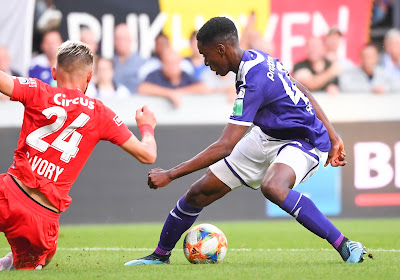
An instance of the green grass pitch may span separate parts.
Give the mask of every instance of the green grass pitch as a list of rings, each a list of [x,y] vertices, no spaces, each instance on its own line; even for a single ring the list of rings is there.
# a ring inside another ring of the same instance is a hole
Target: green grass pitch
[[[54,280],[71,279],[192,279],[339,279],[400,279],[400,219],[365,219],[361,220],[337,219],[332,221],[350,238],[363,242],[374,256],[372,260],[367,258],[362,264],[345,264],[327,242],[315,236],[292,220],[269,220],[253,222],[211,222],[224,231],[228,240],[228,251],[223,263],[212,265],[194,265],[189,263],[183,255],[181,239],[172,254],[171,265],[123,267],[124,262],[150,254],[157,243],[162,224],[101,225],[77,226],[61,226],[57,253],[48,267],[41,271],[10,271],[0,272],[0,279],[50,279]],[[6,239],[0,236],[0,254],[4,255],[9,251]]]

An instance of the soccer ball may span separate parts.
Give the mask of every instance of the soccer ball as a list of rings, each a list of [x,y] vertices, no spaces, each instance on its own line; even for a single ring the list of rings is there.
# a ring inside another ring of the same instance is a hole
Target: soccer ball
[[[186,235],[184,239],[183,246],[184,253],[189,262],[196,264],[212,264],[221,262],[224,258],[226,254],[227,250],[227,240],[223,232],[215,226],[210,224],[200,224],[190,229]]]

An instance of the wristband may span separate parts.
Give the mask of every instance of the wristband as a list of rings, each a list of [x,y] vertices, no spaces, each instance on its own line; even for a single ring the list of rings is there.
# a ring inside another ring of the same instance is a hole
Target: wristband
[[[154,135],[154,131],[153,127],[149,124],[143,124],[139,126],[140,134],[143,136],[144,133],[147,132],[151,134],[153,137]]]

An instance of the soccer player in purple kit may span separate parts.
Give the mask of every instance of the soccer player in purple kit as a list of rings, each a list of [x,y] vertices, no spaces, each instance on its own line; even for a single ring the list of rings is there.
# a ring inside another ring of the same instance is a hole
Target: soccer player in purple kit
[[[124,265],[161,264],[170,264],[169,258],[173,249],[183,233],[190,228],[204,207],[219,199],[232,190],[243,185],[255,189],[260,188],[264,196],[294,217],[302,225],[315,234],[329,242],[338,252],[346,263],[362,263],[366,248],[359,242],[350,241],[324,216],[310,199],[292,188],[305,181],[317,171],[320,161],[335,167],[346,165],[344,146],[342,141],[318,104],[306,88],[292,78],[277,59],[257,50],[242,50],[239,45],[237,30],[233,22],[226,17],[216,17],[209,20],[199,31],[197,35],[199,52],[204,56],[205,64],[222,77],[230,71],[236,72],[236,84],[237,98],[234,104],[234,109],[220,139],[191,159],[169,170],[157,168],[150,171],[148,181],[150,188],[156,189],[167,185],[173,180],[203,168],[209,167],[202,178],[196,181],[170,212],[163,227],[158,245],[153,253],[140,259],[130,261]],[[255,125],[247,135],[243,137],[250,125]]]

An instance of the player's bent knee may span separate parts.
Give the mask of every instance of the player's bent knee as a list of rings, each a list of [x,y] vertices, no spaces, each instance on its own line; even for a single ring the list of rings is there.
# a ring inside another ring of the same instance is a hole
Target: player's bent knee
[[[263,182],[260,187],[261,191],[266,198],[269,199],[271,199],[269,198],[273,195],[274,191],[275,193],[273,185],[268,182],[266,183]]]
[[[289,191],[289,186],[285,186],[280,183],[281,182],[277,182],[274,180],[269,180],[265,182],[262,182],[261,187],[260,187],[263,194],[267,199],[274,203],[278,205],[281,205],[286,197]]]

